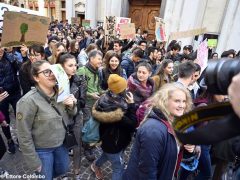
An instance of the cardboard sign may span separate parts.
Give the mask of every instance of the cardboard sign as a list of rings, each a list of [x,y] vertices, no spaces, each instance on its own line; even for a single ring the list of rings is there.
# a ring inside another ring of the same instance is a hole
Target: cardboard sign
[[[61,102],[65,100],[70,94],[70,84],[69,79],[67,75],[64,70],[60,64],[55,64],[50,66],[52,67],[50,68],[56,78],[56,79],[58,83],[58,95],[57,102]]]
[[[121,17],[116,17],[116,27],[115,28],[116,34],[120,34],[121,29],[120,31],[120,25],[122,24],[126,24],[131,23],[131,18]]]
[[[90,26],[90,20],[83,19],[82,22],[82,26],[85,27],[89,28]]]
[[[135,28],[135,24],[134,23],[131,23],[127,24],[120,24],[120,30],[121,28],[120,34],[120,38],[123,39],[131,39],[135,38],[135,30],[136,32]]]
[[[116,35],[115,26],[116,28],[116,17],[114,16],[106,16],[104,22],[105,39],[105,41],[108,45],[108,42],[112,41],[112,39],[113,41]]]
[[[5,11],[9,11],[20,12],[28,14],[38,15],[40,16],[44,14],[43,12],[31,10],[30,9],[22,8],[11,5],[6,4],[4,3],[0,3],[0,33],[2,33],[3,23],[3,16]]]
[[[46,40],[48,28],[49,27],[50,19],[42,16],[39,16],[22,13],[8,11],[4,13],[3,32],[2,37],[2,47],[18,46],[22,44],[24,44],[28,46],[35,44],[42,45],[44,45]]]
[[[161,42],[166,41],[167,41],[165,31],[165,23],[163,19],[158,17],[155,17],[156,23],[155,30],[155,34],[157,41]]]
[[[201,66],[201,72],[203,72],[203,70],[207,67],[208,57],[208,50],[207,39],[205,40],[201,43],[200,44],[197,51],[197,60],[195,62]]]
[[[203,34],[206,32],[206,28],[200,28],[198,29],[194,29],[186,31],[174,32],[170,34],[170,38],[171,40],[175,40],[180,38],[184,38],[191,37],[198,35]]]
[[[80,23],[80,18],[78,17],[72,17],[71,20],[71,24],[74,24],[79,25]]]

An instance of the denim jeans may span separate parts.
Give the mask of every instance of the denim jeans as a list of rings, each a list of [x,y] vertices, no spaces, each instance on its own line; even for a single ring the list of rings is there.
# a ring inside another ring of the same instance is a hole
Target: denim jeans
[[[96,160],[96,165],[97,167],[101,167],[101,165],[103,165],[106,161],[110,161],[112,165],[112,169],[113,171],[112,176],[112,180],[121,180],[122,178],[123,169],[124,169],[123,161],[122,157],[123,151],[120,152],[115,154],[111,154],[109,153],[103,152],[100,157]]]
[[[36,153],[37,152],[42,163],[42,169],[40,173],[40,174],[45,175],[45,179],[47,180],[51,180],[54,178],[64,174],[68,171],[69,167],[69,160],[68,151],[62,144],[62,146],[54,148],[46,148],[36,149]]]

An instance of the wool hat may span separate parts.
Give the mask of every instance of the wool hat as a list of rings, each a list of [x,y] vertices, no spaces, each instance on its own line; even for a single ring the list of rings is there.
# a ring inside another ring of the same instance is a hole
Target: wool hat
[[[118,94],[124,91],[127,87],[127,83],[126,79],[123,78],[117,74],[110,74],[109,78],[108,79],[108,86],[109,90],[111,90],[114,94]]]

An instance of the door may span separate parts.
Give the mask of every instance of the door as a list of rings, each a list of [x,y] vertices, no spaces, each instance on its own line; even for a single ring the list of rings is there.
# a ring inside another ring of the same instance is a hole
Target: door
[[[151,3],[142,4],[136,3],[135,4],[134,1],[130,4],[129,13],[129,17],[131,18],[131,22],[134,23],[135,23],[135,28],[139,28],[138,27],[141,29],[141,33],[144,30],[148,30],[149,34],[148,39],[154,39],[155,37],[155,21],[154,17],[159,17],[160,11],[160,0],[158,4],[151,5]]]

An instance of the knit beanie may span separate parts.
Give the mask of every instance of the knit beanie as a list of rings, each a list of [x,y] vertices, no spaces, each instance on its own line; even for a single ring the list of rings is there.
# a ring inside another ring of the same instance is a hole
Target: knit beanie
[[[123,78],[117,74],[110,74],[109,78],[108,79],[108,86],[109,90],[111,90],[114,94],[118,94],[124,91],[127,87],[127,83],[126,79]]]

